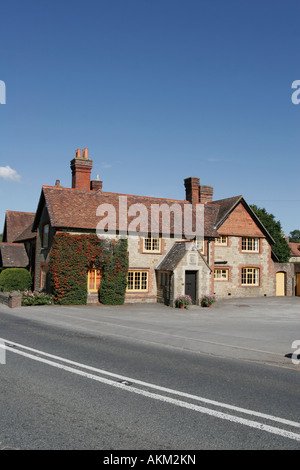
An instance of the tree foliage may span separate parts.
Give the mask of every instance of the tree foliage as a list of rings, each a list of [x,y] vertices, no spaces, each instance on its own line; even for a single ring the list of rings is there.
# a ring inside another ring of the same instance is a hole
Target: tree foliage
[[[292,242],[300,243],[300,230],[296,230],[298,229],[291,231],[289,235],[289,239],[291,243]]]
[[[284,236],[282,228],[280,221],[276,220],[274,215],[269,213],[263,208],[259,208],[255,205],[250,205],[251,208],[264,226],[275,241],[275,245],[272,246],[272,251],[277,257],[280,262],[288,262],[291,255],[291,251],[289,246]]]

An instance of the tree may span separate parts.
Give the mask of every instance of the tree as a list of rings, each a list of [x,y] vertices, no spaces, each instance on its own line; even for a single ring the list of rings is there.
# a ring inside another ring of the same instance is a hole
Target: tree
[[[300,230],[294,230],[290,232],[289,237],[290,242],[293,242],[300,243]]]
[[[3,234],[0,234],[0,242],[2,242],[2,240]]]
[[[284,236],[280,221],[276,220],[274,215],[269,213],[263,208],[259,208],[255,205],[250,205],[251,208],[274,240],[276,244],[271,247],[273,252],[277,257],[280,262],[288,262],[291,255],[291,251],[289,246]]]

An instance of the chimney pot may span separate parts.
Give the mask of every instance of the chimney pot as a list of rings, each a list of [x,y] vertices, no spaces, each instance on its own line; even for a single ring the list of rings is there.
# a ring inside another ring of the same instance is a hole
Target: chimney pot
[[[92,160],[88,158],[88,150],[86,147],[83,151],[83,158],[80,157],[81,153],[80,149],[76,149],[76,157],[71,161],[72,179],[72,188],[89,191],[91,188],[91,179],[90,179],[93,162]]]

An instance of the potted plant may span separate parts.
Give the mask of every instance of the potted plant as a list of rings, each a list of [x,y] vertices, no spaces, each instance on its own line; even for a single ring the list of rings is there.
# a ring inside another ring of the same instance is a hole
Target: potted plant
[[[210,307],[212,303],[216,302],[216,296],[213,294],[206,294],[208,295],[204,295],[201,300],[201,306],[204,307]]]
[[[191,304],[192,306],[192,300],[190,296],[188,295],[180,295],[176,298],[175,303],[176,307],[181,308],[188,308]]]

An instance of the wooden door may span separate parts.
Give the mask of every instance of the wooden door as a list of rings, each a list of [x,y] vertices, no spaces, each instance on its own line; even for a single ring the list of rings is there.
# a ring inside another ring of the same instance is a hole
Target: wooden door
[[[299,296],[300,296],[300,273],[296,273],[296,295]]]
[[[276,296],[285,296],[285,273],[283,272],[277,272],[276,275]]]
[[[196,302],[196,287],[197,271],[186,271],[185,274],[185,294],[190,296],[194,305]]]

